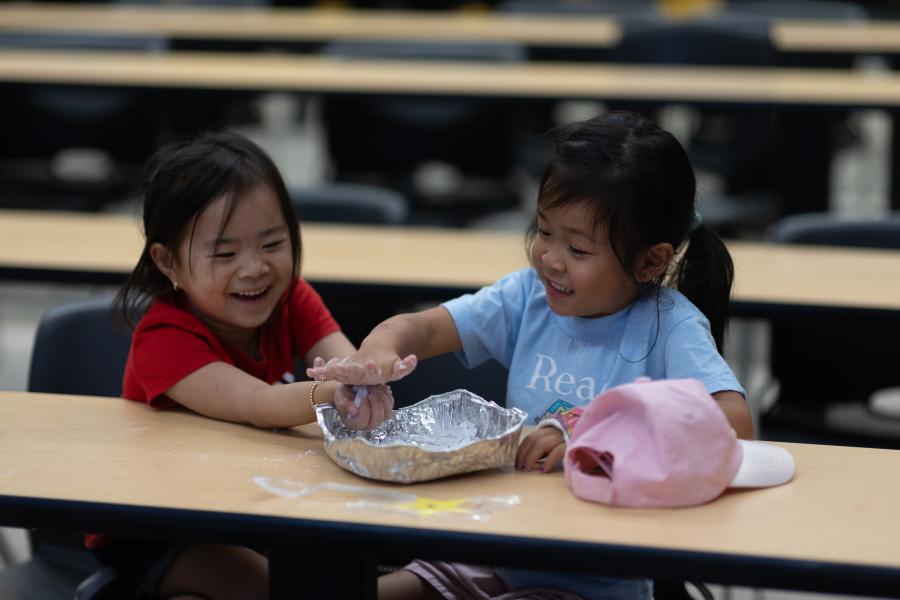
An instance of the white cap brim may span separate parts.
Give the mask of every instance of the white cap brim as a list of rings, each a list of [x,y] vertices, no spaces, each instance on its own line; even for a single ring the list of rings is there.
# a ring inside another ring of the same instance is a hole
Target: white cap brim
[[[743,459],[739,470],[729,487],[767,487],[780,485],[792,481],[796,468],[794,458],[786,449],[776,445],[759,441],[738,440],[742,446],[743,454]]]

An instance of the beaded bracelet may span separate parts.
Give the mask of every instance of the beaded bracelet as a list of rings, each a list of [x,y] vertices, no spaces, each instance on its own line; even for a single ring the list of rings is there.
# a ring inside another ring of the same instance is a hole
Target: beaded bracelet
[[[319,384],[323,383],[324,380],[315,380],[312,385],[309,392],[309,401],[310,405],[313,409],[315,411],[316,404],[314,400],[314,394],[316,389]]]

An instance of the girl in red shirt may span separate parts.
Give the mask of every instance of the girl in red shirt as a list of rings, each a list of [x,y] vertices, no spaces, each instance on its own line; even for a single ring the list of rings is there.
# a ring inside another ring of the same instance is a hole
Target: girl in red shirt
[[[228,133],[218,133],[163,148],[150,160],[143,177],[145,246],[136,267],[116,297],[116,306],[131,324],[143,313],[135,329],[123,383],[123,397],[157,407],[182,406],[209,417],[266,428],[290,427],[315,421],[315,403],[334,402],[345,424],[354,429],[374,428],[391,415],[393,400],[386,386],[373,386],[354,403],[354,390],[332,381],[292,382],[295,358],[311,367],[314,357],[347,357],[355,351],[315,291],[299,275],[301,244],[298,221],[281,174],[263,150],[244,137]],[[210,544],[159,543],[89,535],[88,543],[101,560],[116,567],[130,593],[142,598],[194,597],[247,599],[267,596],[267,559],[250,548]]]

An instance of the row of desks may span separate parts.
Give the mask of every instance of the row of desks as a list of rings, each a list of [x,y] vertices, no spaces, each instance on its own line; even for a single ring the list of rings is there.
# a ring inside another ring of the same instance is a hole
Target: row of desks
[[[827,69],[627,65],[564,63],[495,63],[450,61],[343,59],[293,54],[171,51],[166,53],[31,50],[0,50],[0,83],[23,84],[53,84],[174,89],[271,90],[320,93],[399,94],[422,95],[607,100],[615,99],[728,104],[761,104],[785,106],[900,107],[900,74],[889,71]]]
[[[302,226],[304,252],[303,275],[317,285],[342,286],[382,293],[408,293],[445,299],[490,284],[503,275],[526,265],[524,235],[510,232],[404,227],[341,226],[309,223]],[[900,251],[791,246],[732,241],[727,244],[735,262],[734,312],[745,315],[764,315],[793,310],[825,309],[878,311],[890,314],[900,310]],[[117,215],[2,210],[0,214],[0,278],[119,284],[134,266],[143,244],[138,221],[132,217]]]
[[[762,490],[730,491],[705,506],[673,510],[612,508],[578,500],[567,490],[562,474],[521,473],[507,467],[401,488],[357,478],[334,465],[322,450],[322,437],[315,425],[276,432],[217,421],[182,411],[159,411],[115,398],[0,392],[0,525],[117,532],[131,535],[239,543],[268,548],[274,586],[271,597],[354,598],[374,597],[374,589],[360,585],[366,565],[418,557],[625,577],[633,576],[894,597],[900,589],[900,525],[896,500],[900,495],[900,451],[784,443],[798,464],[796,480],[784,486]],[[327,482],[409,493],[435,500],[467,499],[474,496],[517,497],[519,504],[496,510],[481,520],[448,512],[429,515],[350,506],[366,496],[325,491],[291,499],[274,495],[253,483],[258,475],[312,486]]]
[[[173,38],[274,41],[325,41],[333,39],[407,39],[466,42],[516,42],[532,46],[581,47],[613,47],[621,38],[621,27],[615,18],[595,15],[565,15],[463,12],[433,12],[270,8],[265,10],[221,7],[67,5],[10,3],[0,7],[0,31],[16,31],[132,35],[160,35]],[[900,23],[891,21],[870,21],[854,22],[776,19],[771,26],[772,41],[779,50],[789,52],[894,53],[900,51]]]

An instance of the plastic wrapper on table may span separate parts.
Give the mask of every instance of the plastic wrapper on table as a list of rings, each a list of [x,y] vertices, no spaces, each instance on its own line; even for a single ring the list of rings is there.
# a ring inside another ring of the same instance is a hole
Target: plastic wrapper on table
[[[505,409],[466,390],[461,389],[429,397],[411,406],[399,410],[378,428],[367,431],[354,431],[343,425],[334,406],[329,404],[316,406],[318,424],[324,433],[326,454],[339,466],[360,476],[377,480],[402,483],[412,483],[501,466],[514,461],[522,426],[527,415],[518,408]]]

